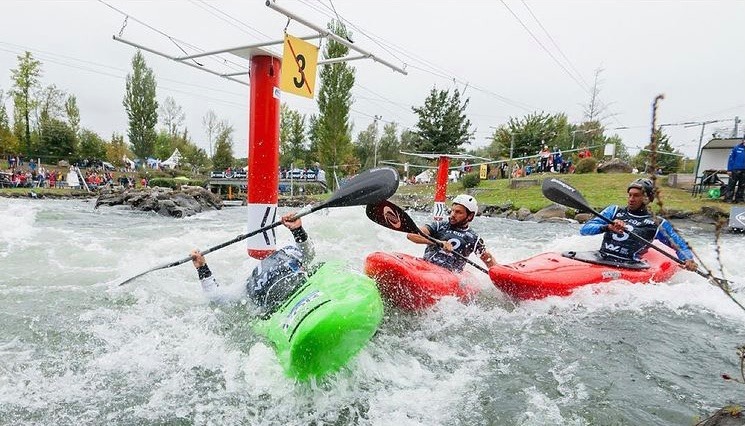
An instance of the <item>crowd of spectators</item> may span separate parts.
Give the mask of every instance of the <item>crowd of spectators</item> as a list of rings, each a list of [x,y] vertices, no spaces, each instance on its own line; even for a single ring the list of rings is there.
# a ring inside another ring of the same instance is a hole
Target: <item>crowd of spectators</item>
[[[112,187],[117,184],[126,188],[135,186],[132,178],[123,173],[116,179],[114,174],[100,163],[96,165],[90,164],[83,171],[75,165],[63,168],[48,168],[40,165],[34,160],[25,161],[23,157],[13,156],[7,156],[8,169],[4,170],[0,168],[0,188],[68,188],[68,173],[74,173],[79,177],[75,181],[81,186],[87,186],[91,191],[108,185]],[[84,179],[85,184],[79,180]]]

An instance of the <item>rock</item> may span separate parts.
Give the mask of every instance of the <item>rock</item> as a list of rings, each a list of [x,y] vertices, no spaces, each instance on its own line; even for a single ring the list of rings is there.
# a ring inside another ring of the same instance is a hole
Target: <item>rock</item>
[[[713,415],[703,421],[695,424],[705,426],[741,426],[745,425],[745,417],[742,412],[742,407],[734,405],[722,408],[713,414]]]
[[[566,219],[566,212],[567,208],[564,206],[555,203],[536,212],[533,216],[536,221],[541,221],[553,218],[557,218]]]
[[[602,164],[598,165],[597,170],[598,173],[632,173],[632,167],[627,163],[623,161],[618,158],[614,158],[609,161]]]
[[[122,190],[107,190],[100,194],[96,201],[95,208],[101,206],[128,205],[133,209],[143,211],[153,211],[162,215],[180,218],[190,216],[211,209],[222,209],[222,202],[219,197],[201,187],[185,186],[178,190],[160,187]]]
[[[517,211],[516,216],[517,220],[521,221],[530,220],[532,217],[531,212],[528,208],[522,207],[524,208],[521,208]]]
[[[594,217],[595,216],[589,213],[577,213],[574,218],[576,221],[582,224],[585,223]]]

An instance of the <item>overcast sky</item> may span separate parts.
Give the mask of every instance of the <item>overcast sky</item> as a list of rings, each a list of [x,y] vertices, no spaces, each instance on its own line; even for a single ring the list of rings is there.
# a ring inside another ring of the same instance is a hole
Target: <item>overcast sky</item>
[[[571,123],[581,123],[596,69],[602,68],[600,96],[610,115],[603,122],[609,134],[618,133],[632,153],[648,142],[652,100],[661,92],[666,98],[660,104],[658,124],[725,119],[730,121],[707,125],[704,141],[717,129],[732,128],[734,116],[745,117],[745,1],[501,1],[277,0],[278,5],[321,27],[335,14],[348,21],[356,45],[398,66],[406,66],[409,75],[402,75],[370,60],[351,62],[357,71],[352,117],[355,136],[377,117],[411,129],[417,120],[410,107],[422,105],[431,88],[449,89],[456,87],[470,98],[468,113],[476,131],[472,146],[485,146],[494,126],[535,111],[566,112]],[[126,113],[121,105],[134,48],[111,39],[121,31],[126,13],[129,17],[121,37],[174,56],[204,50],[214,50],[281,38],[288,19],[265,5],[263,0],[219,1],[204,0],[156,1],[93,0],[65,1],[1,0],[0,5],[0,88],[7,93],[11,85],[11,69],[17,66],[16,56],[27,50],[43,63],[43,81],[77,96],[83,125],[108,139],[113,131],[126,134]],[[223,79],[146,52],[146,61],[156,74],[159,102],[171,95],[186,113],[186,124],[196,143],[207,149],[202,118],[210,108],[234,125],[235,156],[246,156],[248,87]],[[701,127],[666,127],[674,147],[692,156],[697,149]],[[284,93],[282,100],[305,115],[316,112],[315,102]],[[246,68],[246,61],[224,56],[230,63],[200,60],[206,67]],[[289,23],[288,33],[301,36],[314,33],[297,22]]]

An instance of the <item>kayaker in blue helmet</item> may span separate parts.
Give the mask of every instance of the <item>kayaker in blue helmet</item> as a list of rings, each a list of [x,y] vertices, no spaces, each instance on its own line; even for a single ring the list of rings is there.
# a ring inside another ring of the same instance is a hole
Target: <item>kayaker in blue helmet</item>
[[[494,266],[496,263],[493,257],[487,250],[483,241],[469,226],[478,211],[478,204],[472,196],[465,194],[460,194],[454,198],[448,221],[436,222],[420,227],[421,232],[437,240],[442,244],[436,245],[426,238],[418,234],[410,233],[406,235],[410,241],[420,244],[428,244],[424,254],[424,259],[452,271],[461,272],[465,265],[466,261],[450,252],[456,252],[466,257],[475,252],[488,267]]]
[[[686,243],[676,232],[668,221],[663,218],[653,216],[646,206],[654,200],[655,190],[652,180],[645,178],[639,178],[630,183],[627,188],[627,205],[624,209],[616,205],[607,206],[600,214],[614,222],[610,224],[596,216],[584,224],[579,231],[583,235],[592,235],[604,233],[603,241],[599,251],[604,258],[623,263],[637,263],[641,261],[640,256],[650,248],[643,242],[631,237],[626,231],[631,231],[649,241],[656,239],[675,250],[678,258],[684,262],[685,269],[693,271],[697,270],[697,265],[693,258],[693,254]]]
[[[273,312],[308,279],[307,267],[314,257],[314,247],[303,227],[300,218],[294,219],[294,212],[281,217],[282,224],[291,230],[295,243],[276,251],[262,260],[247,279],[245,285],[245,290],[236,294],[223,291],[210,270],[203,255],[196,249],[191,252],[192,261],[197,270],[203,291],[213,301],[222,301],[228,299],[236,299],[246,295],[260,308],[260,315],[267,316]]]

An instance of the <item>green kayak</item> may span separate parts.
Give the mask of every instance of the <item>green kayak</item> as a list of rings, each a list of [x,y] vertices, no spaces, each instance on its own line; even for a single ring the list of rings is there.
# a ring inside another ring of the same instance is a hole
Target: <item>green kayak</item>
[[[322,376],[336,371],[342,367],[357,353],[361,350],[375,333],[383,315],[383,303],[373,280],[363,275],[351,272],[340,263],[329,262],[320,267],[272,316],[265,320],[258,320],[253,328],[273,344],[279,360],[288,376],[301,380]]]

